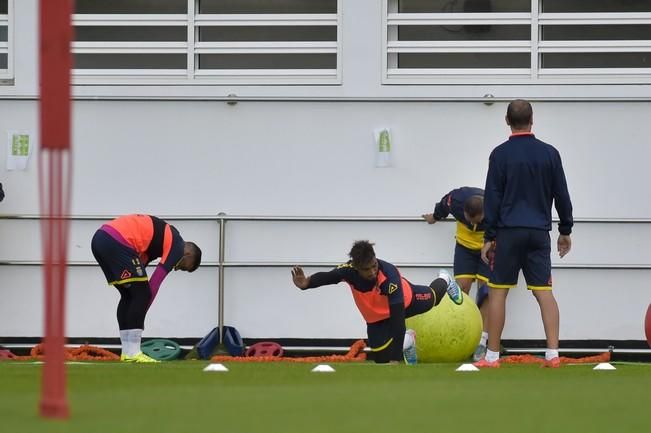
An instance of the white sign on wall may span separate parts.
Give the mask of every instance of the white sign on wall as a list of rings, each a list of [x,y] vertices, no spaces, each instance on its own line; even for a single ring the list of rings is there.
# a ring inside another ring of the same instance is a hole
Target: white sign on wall
[[[392,145],[391,132],[389,128],[383,128],[381,129],[376,129],[374,132],[375,139],[376,155],[375,166],[378,168],[382,168],[391,167],[392,163],[391,158],[391,147]]]
[[[7,154],[7,170],[25,170],[26,168],[34,145],[32,136],[29,132],[19,131],[8,131]]]

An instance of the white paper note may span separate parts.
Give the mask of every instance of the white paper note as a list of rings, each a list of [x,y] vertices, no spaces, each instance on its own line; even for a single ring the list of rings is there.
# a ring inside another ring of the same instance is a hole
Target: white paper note
[[[29,132],[21,131],[9,131],[8,134],[7,157],[7,170],[26,170],[32,151],[34,145],[32,136]]]

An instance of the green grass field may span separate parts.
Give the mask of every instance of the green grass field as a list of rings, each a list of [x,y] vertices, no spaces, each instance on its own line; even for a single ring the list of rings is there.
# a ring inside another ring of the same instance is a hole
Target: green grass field
[[[332,364],[336,373],[312,373],[313,364],[227,364],[229,372],[202,372],[208,362],[180,361],[151,365],[120,364],[111,362],[67,365],[71,418],[66,421],[42,420],[37,415],[42,367],[28,362],[0,362],[0,428],[2,432],[164,433],[169,432],[278,432],[287,433],[394,432],[550,432],[651,432],[646,410],[651,406],[651,364],[616,364],[617,371],[593,371],[593,365],[565,366],[559,369],[544,369],[531,365],[503,366],[499,369],[474,372],[455,372],[456,364],[420,364],[415,366],[362,364]]]

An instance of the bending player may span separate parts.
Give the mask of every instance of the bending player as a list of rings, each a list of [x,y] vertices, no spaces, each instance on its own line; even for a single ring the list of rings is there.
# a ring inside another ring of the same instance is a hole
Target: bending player
[[[451,214],[457,222],[455,251],[454,252],[454,277],[464,293],[469,294],[473,281],[477,281],[476,303],[480,310],[483,324],[482,336],[473,356],[474,362],[482,359],[486,353],[488,333],[487,332],[488,305],[486,301],[489,291],[487,284],[491,273],[489,266],[482,261],[481,256],[485,226],[483,205],[484,193],[483,189],[471,187],[462,187],[445,194],[435,206],[433,213],[421,215],[429,224],[433,224]]]
[[[125,362],[159,362],[142,353],[140,347],[146,314],[158,291],[163,280],[172,269],[192,272],[198,268],[201,262],[201,251],[195,243],[184,241],[175,227],[154,216],[135,214],[118,217],[99,228],[93,237],[91,244],[92,253],[102,269],[109,284],[115,286],[121,296],[117,309],[117,315],[122,349],[121,360]],[[145,268],[149,263],[157,258],[161,259],[149,280]]]
[[[426,312],[438,304],[447,293],[455,304],[463,303],[463,295],[457,284],[445,271],[441,271],[436,279],[428,286],[414,285],[400,275],[399,270],[392,264],[376,258],[372,243],[364,240],[355,242],[349,254],[350,260],[327,272],[318,272],[306,277],[302,268],[296,265],[292,270],[293,283],[302,290],[338,283],[344,281],[350,286],[355,302],[367,325],[368,340],[376,363],[403,361],[411,364],[416,362],[415,347],[415,335],[412,330],[406,331],[405,318]]]

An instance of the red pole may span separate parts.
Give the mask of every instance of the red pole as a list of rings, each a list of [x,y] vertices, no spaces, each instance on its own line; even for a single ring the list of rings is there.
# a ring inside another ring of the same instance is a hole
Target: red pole
[[[45,330],[44,347],[45,361],[42,378],[42,392],[39,407],[40,415],[49,418],[68,418],[69,412],[66,391],[66,379],[64,346],[65,342],[65,286],[67,259],[67,216],[69,212],[70,183],[68,151],[71,147],[70,71],[72,61],[70,47],[72,38],[71,15],[73,11],[72,0],[39,0],[40,14],[40,125],[41,151],[39,155],[40,201],[42,220],[42,236],[44,263],[45,303]]]

